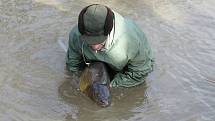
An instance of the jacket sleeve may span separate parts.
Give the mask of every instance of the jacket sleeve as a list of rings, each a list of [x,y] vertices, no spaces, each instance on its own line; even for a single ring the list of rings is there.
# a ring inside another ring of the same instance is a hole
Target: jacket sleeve
[[[70,32],[69,39],[69,46],[67,51],[66,62],[67,68],[70,72],[77,73],[81,70],[83,65],[84,65],[83,62],[81,51],[81,47],[80,47],[78,38],[74,31],[73,30]]]
[[[111,85],[109,86],[114,87],[130,87],[138,85],[144,82],[146,77],[148,73],[152,71],[152,65],[153,65],[151,60],[146,61],[144,62],[145,61],[141,62],[132,62],[128,64],[128,70],[124,72],[120,72],[115,75],[113,80],[111,81]]]
[[[112,81],[110,86],[115,87],[121,86],[122,87],[130,87],[138,85],[144,82],[148,73],[149,73],[153,70],[153,66],[154,60],[153,53],[150,46],[149,45],[147,41],[143,41],[143,43],[139,44],[138,50],[136,55],[132,58],[128,60],[127,69],[125,69],[125,71],[117,73]],[[137,48],[137,45],[131,48],[133,51],[135,47]]]

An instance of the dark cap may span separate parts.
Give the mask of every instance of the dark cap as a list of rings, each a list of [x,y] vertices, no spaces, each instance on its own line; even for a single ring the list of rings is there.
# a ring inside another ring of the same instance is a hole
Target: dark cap
[[[108,10],[105,6],[97,4],[96,4],[89,6],[83,16],[83,20],[85,29],[85,34],[82,35],[81,38],[89,44],[98,44],[104,42],[107,38],[106,34],[105,36],[104,33],[104,28],[108,11]]]

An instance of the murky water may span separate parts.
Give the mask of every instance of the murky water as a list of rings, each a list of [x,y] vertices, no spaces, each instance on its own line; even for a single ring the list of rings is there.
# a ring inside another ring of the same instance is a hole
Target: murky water
[[[30,1],[24,0],[0,0],[0,71],[0,121],[84,121],[116,121],[120,120],[137,121],[215,121],[215,33],[215,4],[214,0],[132,0],[128,1],[122,0],[101,1],[83,0],[34,0]],[[73,25],[77,23],[77,18],[78,14],[82,8],[91,3],[101,3],[107,5],[125,16],[132,18],[142,27],[148,38],[154,50],[156,59],[155,71],[149,75],[146,84],[134,88],[126,89],[112,89],[113,104],[107,108],[100,108],[90,100],[75,89],[74,85],[70,76],[65,69],[65,54],[56,41],[59,37],[66,40]]]

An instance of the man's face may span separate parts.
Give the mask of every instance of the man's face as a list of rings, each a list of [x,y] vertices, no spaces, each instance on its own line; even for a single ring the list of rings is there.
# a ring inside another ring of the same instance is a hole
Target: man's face
[[[104,41],[104,42],[97,44],[93,44],[88,46],[90,47],[95,51],[101,51],[102,47],[103,49],[107,40]]]
[[[99,51],[105,46],[101,43],[99,44],[88,45],[95,51]]]

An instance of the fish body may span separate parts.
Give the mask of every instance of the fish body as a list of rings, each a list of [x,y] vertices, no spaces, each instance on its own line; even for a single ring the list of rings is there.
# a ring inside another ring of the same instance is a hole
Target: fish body
[[[82,92],[94,101],[99,105],[103,107],[106,107],[110,105],[111,104],[111,100],[110,87],[109,88],[110,83],[110,79],[107,68],[105,64],[101,62],[94,62],[85,68],[81,75],[80,80],[80,88],[81,92]]]

